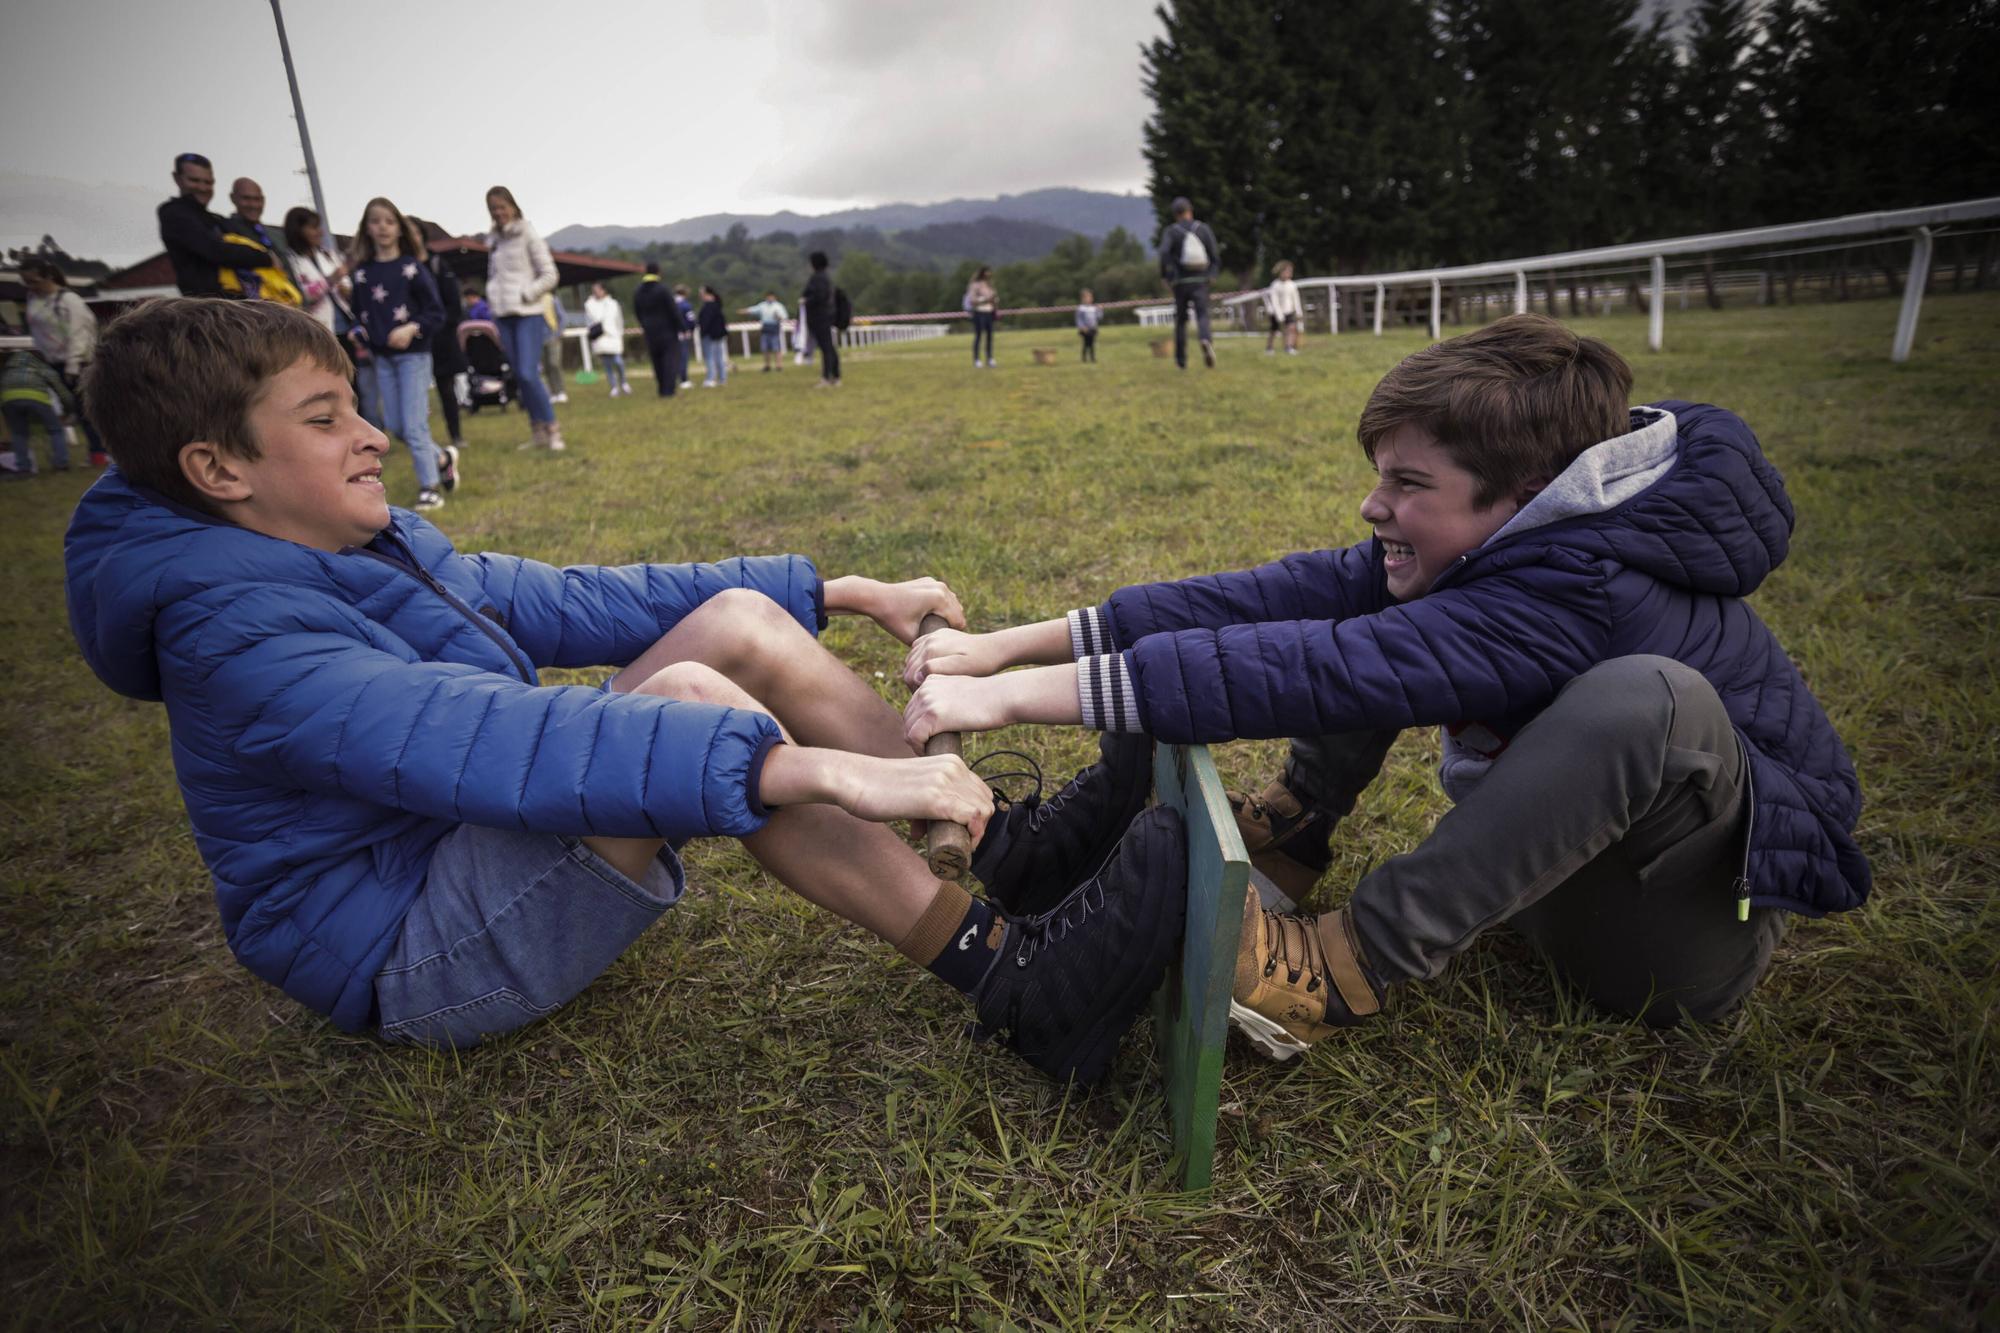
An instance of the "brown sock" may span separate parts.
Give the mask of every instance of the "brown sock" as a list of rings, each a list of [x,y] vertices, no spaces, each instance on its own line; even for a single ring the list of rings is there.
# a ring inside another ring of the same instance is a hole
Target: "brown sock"
[[[962,992],[972,994],[984,978],[1005,934],[1005,924],[989,903],[974,898],[958,883],[940,880],[936,896],[907,935],[895,946],[904,957],[928,970]]]

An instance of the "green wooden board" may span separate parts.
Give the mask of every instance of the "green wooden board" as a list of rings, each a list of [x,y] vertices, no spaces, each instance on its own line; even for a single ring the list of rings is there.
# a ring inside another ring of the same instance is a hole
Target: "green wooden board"
[[[1160,1048],[1176,1153],[1181,1157],[1183,1189],[1198,1190],[1209,1186],[1213,1161],[1222,1064],[1244,898],[1249,879],[1250,864],[1212,758],[1206,746],[1158,746],[1155,756],[1155,789],[1159,801],[1182,812],[1188,839],[1188,903],[1183,952],[1154,999],[1155,1032]]]

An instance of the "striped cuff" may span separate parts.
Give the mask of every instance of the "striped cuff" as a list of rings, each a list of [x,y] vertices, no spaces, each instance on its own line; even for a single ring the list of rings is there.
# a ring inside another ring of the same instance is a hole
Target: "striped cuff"
[[[1068,624],[1073,660],[1081,661],[1084,657],[1117,651],[1110,627],[1106,624],[1099,608],[1093,606],[1070,611],[1066,617]]]
[[[1143,730],[1130,672],[1124,654],[1114,652],[1081,657],[1077,662],[1079,699],[1082,723],[1086,727],[1102,731],[1137,733]]]

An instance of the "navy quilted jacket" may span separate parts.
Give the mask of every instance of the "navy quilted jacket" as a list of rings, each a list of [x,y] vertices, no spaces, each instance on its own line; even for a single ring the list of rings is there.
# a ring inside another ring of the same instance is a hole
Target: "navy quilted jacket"
[[[733,586],[761,590],[816,632],[822,595],[812,563],[794,555],[732,560],[717,564],[555,568],[513,556],[458,554],[438,528],[401,509],[371,546],[327,554],[184,509],[109,472],[84,496],[66,535],[67,593],[72,628],[92,670],[118,693],[167,704],[176,773],[233,952],[253,972],[350,1031],[371,1023],[374,980],[423,881],[436,843],[461,822],[579,836],[747,835],[765,822],[754,781],[779,728],[762,714],[579,687],[539,686],[536,668],[627,664],[706,598]]]
[[[1854,769],[1834,729],[1773,634],[1744,600],[1785,557],[1794,516],[1780,477],[1741,418],[1715,406],[1661,403],[1678,418],[1677,456],[1660,480],[1612,509],[1497,538],[1462,557],[1423,597],[1399,604],[1387,595],[1379,543],[1293,555],[1252,570],[1121,589],[1098,612],[1131,677],[1143,730],[1175,743],[1313,735],[1365,728],[1480,722],[1503,738],[1511,736],[1548,704],[1567,681],[1599,662],[1638,653],[1670,657],[1698,671],[1715,687],[1749,755],[1755,801],[1747,864],[1752,903],[1813,915],[1857,907],[1870,892],[1870,868],[1852,837],[1861,799]]]

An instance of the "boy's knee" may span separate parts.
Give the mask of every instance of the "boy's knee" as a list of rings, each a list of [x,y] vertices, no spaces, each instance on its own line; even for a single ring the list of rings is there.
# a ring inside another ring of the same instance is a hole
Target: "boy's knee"
[[[1560,708],[1566,728],[1593,736],[1599,744],[1611,745],[1640,740],[1685,748],[1721,750],[1726,739],[1733,749],[1733,727],[1713,686],[1698,672],[1674,659],[1653,655],[1633,655],[1604,661],[1583,672],[1563,688],[1551,710]]]
[[[634,688],[632,693],[649,694],[685,702],[696,702],[728,707],[768,711],[750,694],[718,670],[700,662],[679,661],[660,669]]]

